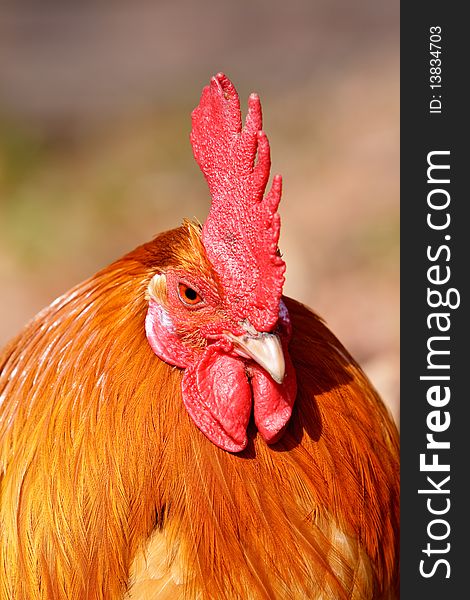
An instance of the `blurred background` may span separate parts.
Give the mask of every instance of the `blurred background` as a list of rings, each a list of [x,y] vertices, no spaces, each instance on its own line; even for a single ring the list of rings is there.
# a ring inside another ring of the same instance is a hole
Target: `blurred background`
[[[208,0],[77,2],[19,0],[0,4],[0,347],[40,309],[71,286],[163,230],[178,226],[185,216],[204,221],[209,209],[208,192],[189,145],[190,115],[211,75],[222,69],[238,88],[244,110],[249,92],[258,91],[263,104],[264,124],[272,146],[273,171],[284,174],[284,191],[280,210],[283,223],[280,246],[287,264],[286,292],[317,311],[362,365],[398,420],[399,348],[399,0],[239,0],[233,3]]]

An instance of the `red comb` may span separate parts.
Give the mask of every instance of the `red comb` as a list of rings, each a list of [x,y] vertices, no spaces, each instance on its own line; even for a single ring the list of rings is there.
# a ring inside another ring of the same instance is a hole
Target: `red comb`
[[[261,129],[262,117],[260,101],[256,94],[250,94],[246,121],[242,129],[239,97],[231,81],[224,74],[220,73],[211,79],[210,85],[204,88],[198,107],[192,113],[191,141],[195,158],[207,180],[212,198],[212,203],[209,215],[202,231],[202,240],[209,259],[220,278],[226,294],[225,300],[237,320],[247,319],[259,331],[270,331],[278,319],[280,302],[284,280],[285,264],[278,254],[277,247],[280,229],[280,219],[277,210],[281,195],[282,180],[280,175],[275,175],[270,192],[263,198],[270,171],[270,151],[268,139]]]

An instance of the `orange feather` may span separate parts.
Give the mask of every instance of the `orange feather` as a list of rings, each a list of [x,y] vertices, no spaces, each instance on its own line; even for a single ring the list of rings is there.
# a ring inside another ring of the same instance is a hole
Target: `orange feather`
[[[146,291],[151,278],[165,266],[198,268],[202,275],[212,269],[202,249],[199,227],[186,223],[134,251],[67,293],[39,314],[0,354],[0,600],[162,598],[254,599],[293,598],[381,599],[398,597],[398,434],[390,416],[361,369],[319,318],[302,305],[286,298],[294,333],[288,349],[296,369],[299,389],[293,416],[283,439],[269,447],[250,425],[248,448],[235,456],[216,447],[195,427],[180,398],[182,371],[159,360],[145,338]]]

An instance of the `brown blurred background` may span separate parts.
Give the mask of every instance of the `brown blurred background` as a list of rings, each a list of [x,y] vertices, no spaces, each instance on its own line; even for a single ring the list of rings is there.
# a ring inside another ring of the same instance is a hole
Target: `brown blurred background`
[[[206,185],[192,157],[189,141],[190,114],[211,74],[224,70],[237,86],[244,108],[250,91],[257,91],[263,101],[264,123],[273,151],[273,171],[284,174],[281,247],[288,267],[285,291],[316,310],[363,366],[398,419],[399,346],[399,0],[316,0],[166,1],[64,2],[45,0],[38,2],[3,2],[0,11],[0,346],[40,309],[66,289],[160,231],[179,225],[184,217],[205,219],[209,206]]]

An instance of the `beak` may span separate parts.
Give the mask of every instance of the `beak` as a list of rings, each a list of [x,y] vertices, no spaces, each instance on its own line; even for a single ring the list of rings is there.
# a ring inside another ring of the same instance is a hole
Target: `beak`
[[[274,381],[280,384],[283,380],[285,375],[285,363],[284,356],[280,339],[276,334],[253,332],[237,336],[228,332],[224,334],[234,344],[234,351],[240,356],[244,358],[250,358],[267,371]]]

